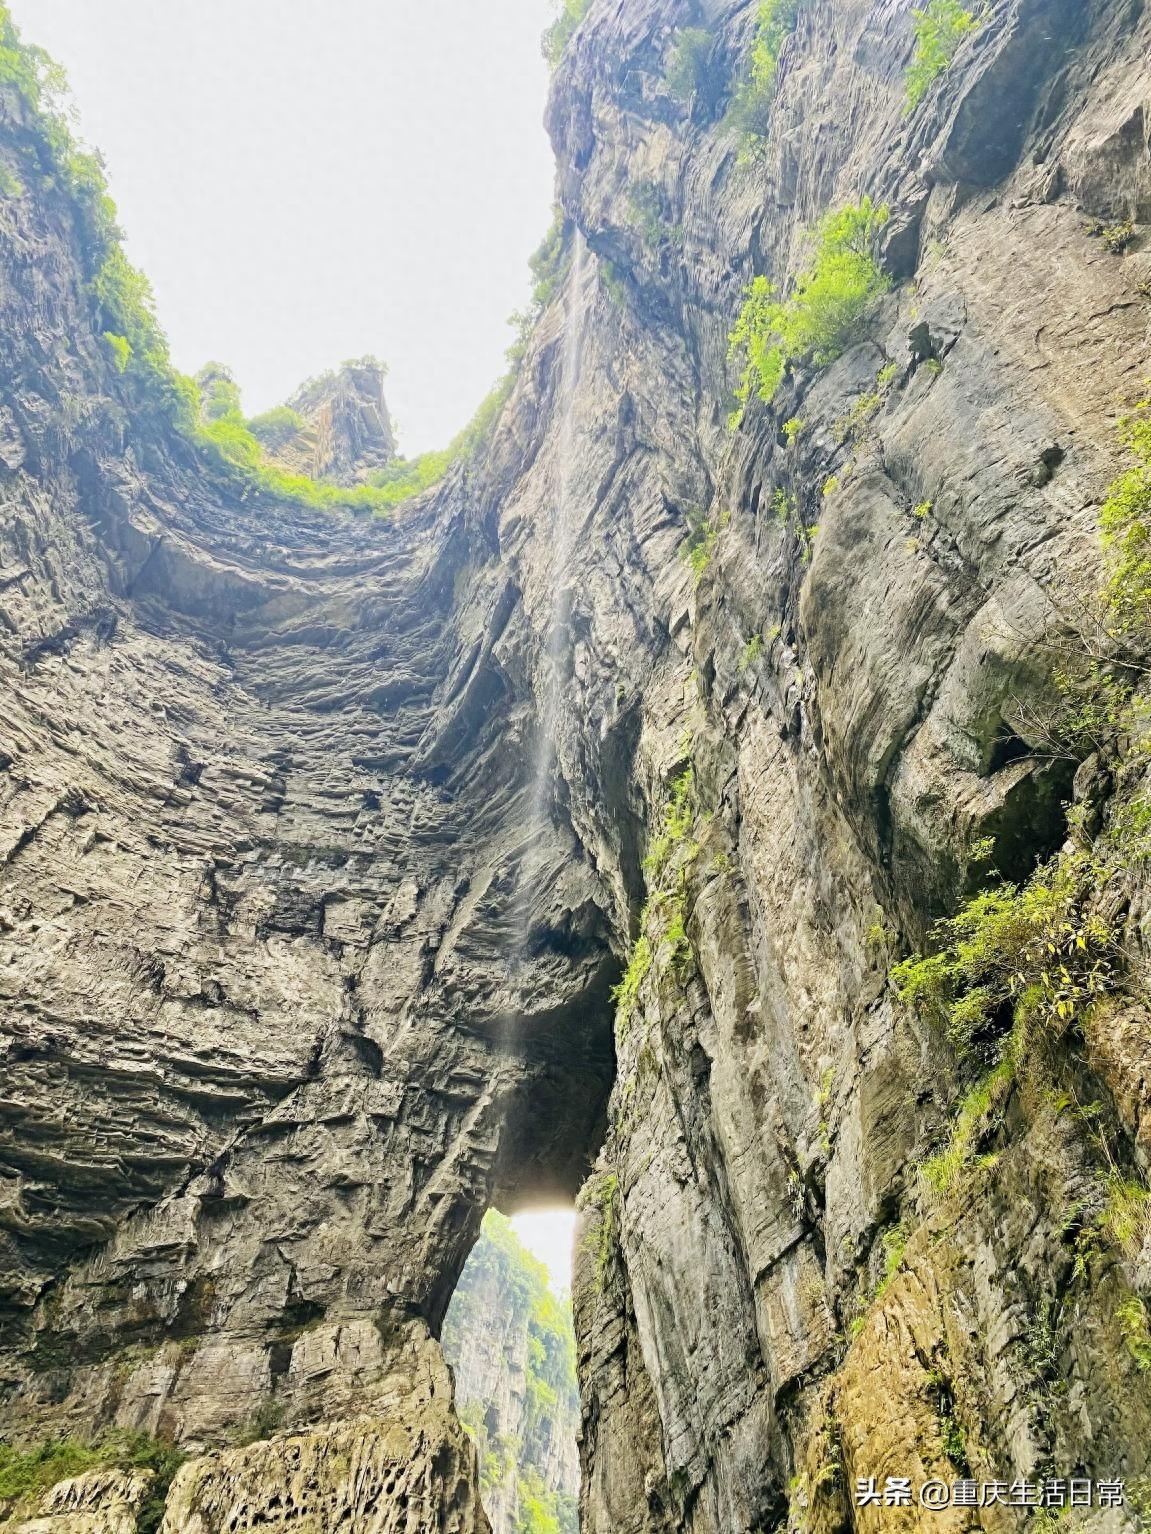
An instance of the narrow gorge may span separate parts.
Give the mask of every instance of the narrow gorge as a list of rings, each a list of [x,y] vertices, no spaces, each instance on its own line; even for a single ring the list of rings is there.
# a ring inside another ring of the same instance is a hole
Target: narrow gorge
[[[575,1316],[582,1534],[751,1534],[1070,1525],[1108,1534],[1151,1527],[1151,404],[1151,11],[1130,0],[658,0],[566,0],[548,111],[560,212],[512,379],[436,483],[381,515],[395,440],[373,364],[345,366],[267,427],[259,471],[207,431],[221,380],[173,374],[88,163],[74,154],[4,9],[0,50],[0,1523],[16,1534],[489,1533],[476,1444],[456,1414],[443,1320],[486,1213],[576,1200]]]

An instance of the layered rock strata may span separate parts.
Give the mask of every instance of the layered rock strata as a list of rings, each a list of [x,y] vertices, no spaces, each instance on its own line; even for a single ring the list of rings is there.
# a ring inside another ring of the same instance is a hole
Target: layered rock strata
[[[898,1003],[887,973],[976,883],[973,849],[992,841],[992,868],[1017,879],[1063,842],[1075,763],[1056,761],[1011,705],[1046,693],[1054,648],[1099,580],[1097,509],[1118,466],[1113,422],[1146,375],[1151,18],[1132,0],[997,0],[917,112],[904,115],[913,19],[901,0],[807,0],[782,54],[765,143],[748,157],[724,112],[753,42],[754,5],[593,0],[557,72],[550,113],[569,250],[586,245],[540,320],[487,451],[391,525],[330,518],[235,495],[116,375],[95,333],[73,209],[39,177],[18,99],[4,86],[1,155],[25,194],[0,201],[0,513],[3,1093],[0,1109],[0,1429],[13,1442],[141,1428],[191,1453],[169,1496],[169,1533],[268,1523],[403,1528],[392,1445],[436,1414],[415,1528],[482,1527],[468,1455],[441,1395],[434,1337],[485,1207],[576,1185],[608,1136],[589,1189],[576,1306],[584,1419],[583,1527],[598,1534],[974,1524],[969,1513],[854,1507],[856,1478],[1121,1476],[1132,1490],[1127,1509],[1074,1515],[1090,1527],[1134,1527],[1151,1450],[1147,1380],[1120,1319],[1151,1285],[1148,1251],[1083,1253],[1072,1238],[1110,1169],[1145,1178],[1148,1041],[1139,877],[1115,893],[1126,961],[1082,1048],[1054,1039],[1037,1052],[1050,1080],[1006,1095],[992,1146],[949,1202],[919,1199],[916,1167],[947,1135],[964,1077],[950,1040]],[[797,369],[771,410],[755,403],[733,434],[728,336],[748,277],[802,269],[819,217],[866,194],[891,208],[881,260],[892,285],[862,340],[826,369]],[[706,30],[708,70],[687,99],[667,87],[678,29]],[[613,1036],[610,995],[642,926],[654,956]],[[691,835],[643,868],[689,766]],[[685,930],[670,943],[656,924],[666,877]],[[1106,820],[1108,784],[1079,775],[1084,811]],[[1089,228],[1132,222],[1119,253]],[[1069,1081],[1102,1130],[1064,1109]],[[990,1531],[1016,1515],[993,1507],[973,1515]]]

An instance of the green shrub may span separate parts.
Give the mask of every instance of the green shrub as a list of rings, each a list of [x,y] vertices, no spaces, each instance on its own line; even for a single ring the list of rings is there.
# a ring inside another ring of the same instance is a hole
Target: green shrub
[[[274,451],[284,446],[305,429],[305,421],[297,412],[285,405],[280,405],[246,421],[248,430],[264,448]]]
[[[1131,1296],[1118,1307],[1116,1314],[1129,1353],[1142,1373],[1151,1372],[1151,1328],[1148,1323],[1147,1307],[1138,1296]]]
[[[596,1285],[602,1291],[607,1270],[616,1242],[619,1224],[620,1185],[618,1176],[615,1172],[605,1173],[595,1172],[583,1186],[577,1200],[577,1209],[593,1206],[599,1213],[599,1231],[588,1231],[583,1240],[582,1249],[594,1258]]]
[[[657,248],[670,231],[664,212],[661,190],[658,183],[650,180],[642,180],[631,187],[628,196],[629,210],[632,222],[644,244],[650,248]]]
[[[154,1534],[160,1524],[168,1489],[184,1455],[177,1449],[143,1434],[116,1431],[89,1445],[72,1439],[52,1440],[22,1452],[0,1443],[0,1502],[42,1494],[58,1482],[97,1468],[130,1468],[150,1470],[155,1478],[137,1520],[137,1534]]]
[[[933,955],[906,960],[892,968],[892,979],[900,999],[943,1022],[961,1052],[1004,1011],[1012,1015],[1023,1030],[1035,1021],[1059,1030],[1106,990],[1113,976],[1116,953],[1114,933],[1092,907],[1101,874],[1099,866],[1085,851],[1066,852],[1038,870],[1024,886],[1000,885],[975,896],[953,917],[938,924],[935,930],[942,947]]]
[[[794,31],[797,23],[801,0],[762,0],[757,15],[756,29],[747,74],[736,92],[729,113],[730,119],[751,140],[762,139],[766,132],[771,105],[774,98],[779,60],[784,44]]]
[[[254,1414],[239,1432],[238,1443],[243,1446],[269,1439],[283,1423],[285,1416],[284,1403],[271,1396],[266,1396],[260,1402]]]
[[[718,532],[704,521],[691,528],[682,552],[693,574],[694,582],[697,586],[711,564]]]
[[[797,277],[787,299],[777,300],[775,286],[764,276],[757,277],[748,288],[745,304],[730,338],[732,357],[743,360],[743,371],[737,394],[740,404],[731,424],[737,425],[752,393],[770,402],[789,365],[807,357],[818,367],[826,366],[861,336],[864,319],[872,303],[890,286],[877,261],[879,234],[890,216],[886,204],[876,208],[867,196],[858,204],[828,215],[818,228],[816,254],[811,266]]]
[[[1131,634],[1146,628],[1151,610],[1151,396],[1142,399],[1120,423],[1121,444],[1134,456],[1135,463],[1111,483],[1100,517],[1102,540],[1109,562],[1109,576],[1104,595],[1105,608],[1123,633]]]
[[[612,999],[617,1009],[617,1024],[625,1032],[638,998],[640,989],[652,966],[654,955],[650,940],[642,930],[631,951],[626,969],[620,983],[612,990]],[[647,907],[641,917],[641,927],[645,919]]]
[[[710,63],[713,44],[712,34],[704,27],[690,27],[676,30],[665,74],[665,85],[668,92],[674,99],[687,106],[695,96],[710,96],[712,83]]]
[[[380,503],[389,507],[396,506],[428,489],[442,479],[453,461],[451,449],[422,454],[413,460],[399,458],[371,476],[371,485],[381,492]]]
[[[565,240],[565,220],[561,208],[554,209],[552,224],[540,245],[529,259],[529,267],[533,280],[532,306],[534,311],[532,318],[544,309],[554,294],[567,268],[568,260],[568,247]]]
[[[953,1189],[962,1171],[973,1162],[976,1145],[990,1113],[1002,1103],[1014,1079],[1014,1060],[1001,1061],[985,1078],[970,1089],[961,1102],[947,1146],[920,1165],[920,1177],[935,1194],[945,1195]],[[986,1164],[992,1158],[984,1157],[982,1161]]]
[[[106,331],[102,337],[111,355],[113,364],[118,372],[122,374],[127,371],[132,357],[132,350],[130,342],[125,337]]]
[[[560,0],[560,9],[556,18],[543,34],[542,45],[544,56],[553,69],[557,66],[567,45],[583,19],[589,7],[590,0]]]
[[[233,417],[241,419],[241,397],[239,387],[230,371],[220,363],[208,363],[196,376],[195,380],[199,395],[201,420],[210,423]]]
[[[6,1445],[0,1445],[0,1499],[9,1500],[46,1490],[59,1481],[73,1477],[106,1462],[99,1449],[70,1439],[61,1439],[44,1443],[29,1451],[19,1452]]]
[[[883,1270],[873,1298],[878,1301],[882,1299],[902,1267],[912,1232],[903,1222],[883,1234],[882,1241],[884,1256]]]
[[[695,820],[693,771],[689,766],[675,779],[665,806],[659,829],[651,841],[643,865],[650,892],[640,916],[639,935],[631,951],[623,977],[611,994],[616,1006],[616,1027],[620,1037],[625,1036],[643,983],[654,966],[657,954],[664,944],[670,948],[672,962],[678,961],[689,949],[685,925],[685,869],[669,886],[666,876],[675,849],[685,843]],[[660,930],[654,940],[649,928],[657,911],[661,917]],[[692,859],[699,850],[693,842],[688,849]]]
[[[936,79],[948,69],[963,39],[982,24],[982,15],[965,9],[959,0],[929,0],[924,9],[913,12],[916,38],[916,53],[906,75],[906,112],[912,112],[919,105]]]
[[[1136,231],[1134,222],[1129,219],[1108,225],[1102,220],[1093,221],[1088,227],[1088,234],[1099,238],[1104,247],[1112,255],[1123,255],[1135,238]]]
[[[518,1508],[515,1534],[578,1534],[578,1502],[565,1494],[548,1489],[541,1477],[535,1471],[528,1471],[518,1480],[517,1493]]]
[[[673,782],[670,795],[665,806],[660,829],[652,841],[644,861],[644,868],[650,882],[657,883],[663,874],[674,848],[684,841],[694,821],[695,815],[692,799],[694,788],[694,774],[689,766]]]

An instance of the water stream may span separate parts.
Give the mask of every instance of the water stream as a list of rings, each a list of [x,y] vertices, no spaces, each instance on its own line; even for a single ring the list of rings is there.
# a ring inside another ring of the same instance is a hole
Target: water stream
[[[553,515],[549,577],[551,600],[545,644],[541,659],[542,695],[538,732],[530,770],[528,810],[525,831],[529,843],[536,843],[547,822],[556,757],[556,736],[571,643],[569,628],[573,597],[571,559],[574,545],[575,509],[573,492],[579,444],[576,413],[581,377],[585,307],[586,247],[579,231],[575,231],[569,276],[557,399],[559,424],[553,468]],[[522,956],[527,939],[530,908],[528,885],[530,870],[526,858],[520,869],[517,956]]]

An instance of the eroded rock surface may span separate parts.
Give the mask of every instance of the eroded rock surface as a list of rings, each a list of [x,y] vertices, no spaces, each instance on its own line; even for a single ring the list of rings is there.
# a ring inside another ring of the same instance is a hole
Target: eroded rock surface
[[[4,86],[2,154],[26,192],[0,202],[0,513],[3,1093],[0,1103],[0,1429],[18,1443],[118,1426],[169,1436],[197,1454],[169,1501],[169,1534],[265,1515],[285,1495],[313,1522],[338,1504],[355,1528],[397,1516],[388,1435],[416,1431],[442,1313],[486,1205],[578,1184],[608,1134],[590,1189],[578,1291],[586,1530],[746,1534],[788,1524],[878,1527],[847,1495],[856,1475],[1125,1476],[1133,1503],[1098,1526],[1132,1528],[1151,1453],[1151,1403],[1116,1313],[1151,1290],[1151,1263],[1118,1253],[1081,1263],[1069,1233],[1100,1187],[1099,1145],[1058,1104],[1071,1057],[1051,1045],[1051,1091],[1010,1095],[996,1156],[930,1215],[915,1212],[915,1166],[948,1132],[960,1078],[951,1044],[895,1002],[887,971],[972,886],[972,848],[990,837],[997,871],[1018,878],[1062,843],[1074,764],[1039,759],[1010,705],[1049,686],[1048,636],[1098,580],[1097,508],[1117,467],[1114,418],[1146,374],[1151,20],[1131,0],[999,0],[916,115],[903,114],[912,18],[896,0],[807,0],[784,54],[763,152],[746,159],[723,108],[750,48],[754,5],[594,0],[558,71],[550,112],[571,259],[486,451],[390,525],[238,499],[117,376],[97,339],[73,210],[34,174],[18,102]],[[733,435],[728,335],[753,270],[781,280],[804,265],[813,224],[865,192],[892,208],[883,260],[893,284],[862,342],[822,372],[801,370]],[[1109,1153],[1146,1175],[1143,899],[1121,900],[1131,956],[1122,994],[1093,1016],[1083,1102],[1099,1102]],[[613,1039],[610,998],[660,876],[648,865],[673,784],[692,767],[692,834],[662,861],[683,908],[683,939],[665,942],[657,900],[643,919],[655,958]],[[437,1403],[448,1465],[420,1483],[434,1529],[477,1525],[466,1447]],[[707,27],[713,75],[686,101],[666,88],[676,28]],[[1126,251],[1111,253],[1087,225],[1132,219]],[[711,528],[698,583],[683,552]],[[905,1248],[877,1298],[897,1227]]]
[[[304,384],[287,404],[297,421],[274,431],[268,445],[268,458],[285,469],[327,483],[349,487],[368,482],[372,474],[387,467],[397,454],[395,436],[384,392],[385,368],[375,359],[370,357],[343,363],[339,369]]]

